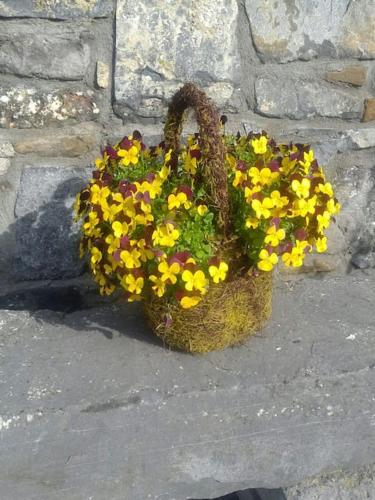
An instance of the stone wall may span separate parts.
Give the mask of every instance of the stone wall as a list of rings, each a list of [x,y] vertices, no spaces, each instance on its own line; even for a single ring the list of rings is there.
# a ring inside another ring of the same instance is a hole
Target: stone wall
[[[375,0],[170,0],[0,0],[0,274],[21,279],[45,279],[75,276],[83,269],[76,260],[77,230],[70,217],[73,195],[90,175],[89,165],[107,141],[113,141],[136,128],[142,129],[150,142],[159,139],[168,99],[187,80],[194,81],[206,90],[229,119],[229,130],[266,129],[279,140],[309,141],[314,145],[317,157],[326,167],[344,209],[332,231],[328,255],[311,256],[303,271],[328,271],[345,272],[353,265],[363,268],[375,265]]]

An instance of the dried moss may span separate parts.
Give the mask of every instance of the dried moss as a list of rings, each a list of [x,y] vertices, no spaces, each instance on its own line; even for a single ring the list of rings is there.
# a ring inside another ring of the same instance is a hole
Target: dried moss
[[[185,310],[177,304],[170,304],[166,298],[151,297],[144,305],[144,310],[155,333],[167,344],[173,348],[194,353],[204,353],[214,350],[220,350],[232,345],[243,342],[250,336],[264,326],[271,313],[272,291],[272,275],[268,273],[261,273],[258,277],[237,276],[217,285],[212,285],[204,299],[195,307]]]
[[[216,108],[203,91],[199,90],[193,83],[187,83],[179,90],[173,96],[169,106],[164,132],[165,141],[167,149],[172,149],[172,158],[177,159],[180,145],[184,113],[189,108],[194,109],[200,133],[199,137],[205,181],[208,186],[212,200],[212,204],[218,210],[218,225],[224,234],[229,235],[230,231],[230,225],[229,202],[227,184],[227,174],[225,166],[225,148],[221,136],[220,117]]]

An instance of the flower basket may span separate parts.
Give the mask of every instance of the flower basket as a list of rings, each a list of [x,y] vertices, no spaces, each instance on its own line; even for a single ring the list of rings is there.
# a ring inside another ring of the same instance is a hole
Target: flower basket
[[[144,310],[154,332],[170,346],[185,351],[202,353],[225,348],[244,341],[263,326],[271,314],[272,288],[272,273],[261,272],[253,275],[247,273],[248,267],[237,265],[242,252],[231,246],[230,242],[232,225],[228,192],[227,169],[225,158],[226,151],[222,138],[221,124],[218,112],[203,92],[191,84],[187,84],[174,95],[170,104],[164,131],[167,150],[171,149],[176,158],[180,149],[180,141],[185,111],[190,108],[194,110],[199,128],[200,146],[202,153],[202,173],[205,177],[213,203],[217,210],[218,224],[221,230],[221,244],[228,266],[232,271],[224,282],[211,284],[207,293],[199,304],[192,308],[184,309],[164,297],[160,298],[151,294],[144,303]]]
[[[109,295],[119,290],[128,301],[143,300],[145,313],[154,332],[169,346],[189,352],[207,352],[240,343],[260,329],[271,315],[272,283],[272,269],[280,259],[287,266],[300,267],[307,253],[315,247],[318,252],[326,251],[327,239],[324,232],[340,208],[331,185],[326,179],[309,146],[301,144],[278,145],[264,133],[234,136],[225,134],[224,121],[206,95],[191,83],[183,86],[171,99],[164,131],[164,141],[157,146],[148,148],[143,144],[142,135],[137,130],[114,146],[107,146],[96,163],[97,168],[89,185],[78,194],[75,207],[78,218],[83,219],[80,250],[82,258],[88,254],[91,272],[102,294]],[[188,108],[194,109],[200,132],[189,137],[186,145],[180,143],[184,114]]]

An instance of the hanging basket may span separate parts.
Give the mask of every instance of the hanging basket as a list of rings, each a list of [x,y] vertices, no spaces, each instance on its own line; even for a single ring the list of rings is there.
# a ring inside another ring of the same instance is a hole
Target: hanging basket
[[[155,334],[171,347],[190,352],[203,353],[224,348],[244,341],[264,326],[271,313],[272,287],[272,274],[268,272],[261,272],[256,275],[249,275],[244,267],[238,265],[238,255],[230,243],[231,237],[231,222],[228,192],[227,172],[225,165],[225,149],[221,135],[219,114],[205,94],[194,85],[189,83],[180,89],[174,96],[169,107],[164,133],[165,137],[166,149],[172,148],[172,155],[177,159],[180,148],[180,141],[184,113],[189,108],[194,109],[199,127],[200,144],[203,160],[203,174],[211,196],[212,204],[216,207],[218,215],[218,225],[222,234],[222,243],[231,272],[225,281],[218,284],[212,284],[203,300],[196,306],[190,309],[183,309],[177,304],[171,303],[168,299],[150,294],[144,302],[144,311]]]

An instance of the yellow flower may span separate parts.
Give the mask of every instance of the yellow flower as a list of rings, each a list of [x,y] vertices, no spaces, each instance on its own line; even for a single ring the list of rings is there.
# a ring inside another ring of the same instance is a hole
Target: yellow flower
[[[129,269],[137,268],[141,267],[141,263],[139,259],[141,255],[141,253],[136,249],[134,249],[130,251],[126,250],[123,250],[120,254],[120,255],[121,260],[125,263],[125,266]]]
[[[316,248],[318,253],[321,253],[326,251],[327,249],[327,237],[325,236],[323,236],[316,239]]]
[[[165,293],[165,288],[166,290],[165,283],[160,278],[154,275],[150,275],[149,278],[150,281],[154,283],[154,286],[153,284],[152,289],[154,292],[158,297],[162,297]]]
[[[252,182],[255,184],[265,185],[269,184],[279,176],[279,172],[273,172],[267,167],[263,168],[260,170],[256,167],[251,167],[249,170],[249,175],[252,179]]]
[[[282,259],[285,265],[291,267],[289,266],[296,267],[301,267],[305,256],[305,249],[308,245],[308,241],[301,241],[297,240],[296,245],[292,248],[291,252],[287,252],[282,255]]]
[[[154,219],[153,215],[150,213],[146,213],[142,214],[139,214],[135,215],[134,219],[135,223],[142,225],[147,225],[148,222],[152,222]]]
[[[123,236],[128,234],[129,228],[128,224],[125,222],[122,223],[118,221],[116,221],[112,223],[112,228],[114,232],[114,234],[116,238],[120,238]]]
[[[106,206],[107,204],[107,199],[110,194],[110,189],[107,187],[101,188],[98,184],[94,184],[90,186],[91,198],[90,200],[92,204],[98,204],[102,206]]]
[[[228,269],[228,265],[224,262],[220,262],[219,266],[218,267],[213,265],[209,267],[209,273],[215,283],[219,283],[219,281],[223,281],[225,280]]]
[[[291,184],[292,189],[297,195],[300,198],[308,198],[311,184],[309,179],[305,178],[303,178],[301,182],[295,179],[292,182],[292,186]]]
[[[143,193],[148,192],[150,196],[151,199],[155,199],[161,192],[161,189],[160,184],[155,178],[154,181],[151,183],[147,181],[143,181],[142,183],[136,182],[138,181],[134,182],[134,183],[137,189],[137,192]]]
[[[275,207],[279,208],[283,208],[284,206],[288,205],[289,201],[288,197],[284,196],[281,196],[280,192],[277,190],[273,190],[270,196],[273,202]]]
[[[144,279],[145,278],[141,277],[136,278],[133,274],[129,274],[125,276],[124,276],[121,281],[121,285],[129,292],[133,294],[140,295],[142,291],[144,284]]]
[[[252,204],[251,203],[253,199],[253,194],[254,194],[261,191],[261,186],[257,185],[259,186],[254,186],[253,188],[245,187],[245,194],[246,202],[250,204]]]
[[[292,215],[294,216],[295,215],[299,215],[303,217],[304,217],[309,213],[313,215],[315,212],[317,197],[315,194],[313,197],[307,200],[303,199],[299,199],[294,202],[293,207],[296,213]]]
[[[278,246],[281,240],[285,239],[285,231],[282,229],[277,229],[275,225],[272,225],[267,231],[267,235],[264,240],[266,244],[269,244],[274,247]]]
[[[265,271],[271,271],[278,261],[278,258],[275,252],[270,254],[269,253],[266,249],[262,249],[259,254],[260,261],[257,264],[257,266],[260,270]]]
[[[232,184],[235,188],[236,187],[244,181],[248,180],[247,179],[247,175],[246,172],[243,172],[239,170],[236,170],[234,179]]]
[[[320,213],[317,217],[318,225],[318,232],[321,232],[329,226],[330,222],[331,214],[327,211],[323,211],[325,212],[321,215]]]
[[[201,301],[201,297],[197,296],[185,296],[181,299],[180,303],[182,307],[182,308],[187,309],[195,306]]]
[[[119,248],[120,244],[120,239],[111,234],[109,234],[106,238],[105,240],[108,245],[108,253],[110,254],[112,254]]]
[[[304,155],[304,160],[302,161],[300,161],[300,163],[304,168],[306,173],[307,173],[313,160],[314,160],[314,153],[312,149],[311,148],[308,152],[304,152],[303,157]]]
[[[87,222],[83,224],[83,229],[86,236],[96,236],[98,232],[98,228],[97,230],[96,227],[99,223],[99,219],[96,212],[95,211],[91,211],[88,215],[88,220]]]
[[[188,173],[195,175],[197,170],[197,160],[194,156],[193,158],[188,154],[186,154],[184,162],[184,170]]]
[[[259,225],[259,220],[255,218],[249,217],[248,217],[245,222],[246,227],[252,229],[256,229]]]
[[[297,159],[291,160],[290,157],[284,157],[281,162],[281,170],[284,174],[288,175],[294,168],[297,162]]]
[[[134,165],[138,163],[138,149],[135,145],[131,146],[129,150],[125,150],[121,149],[117,152],[118,156],[122,158],[120,161],[121,164],[127,166],[130,164]]]
[[[270,217],[271,213],[270,209],[272,209],[274,205],[273,201],[269,198],[265,197],[262,202],[258,199],[252,200],[252,206],[253,210],[256,212],[256,216],[259,220],[262,216],[266,219]]]
[[[107,153],[104,153],[102,158],[99,158],[95,160],[95,164],[98,170],[102,171],[105,170],[106,167],[108,163],[108,157]]]
[[[332,198],[327,202],[326,208],[327,206],[327,211],[332,215],[333,215],[337,214],[340,210],[341,209],[341,205]]]
[[[201,216],[204,216],[208,211],[208,207],[205,205],[202,204],[197,207],[198,214]]]
[[[112,222],[115,218],[118,213],[122,210],[122,206],[118,204],[113,204],[111,205],[107,205],[103,207],[103,217],[105,221]]]
[[[267,145],[268,141],[267,137],[263,136],[262,136],[258,139],[253,139],[251,142],[251,144],[256,154],[262,154],[266,153],[267,149]]]
[[[161,169],[158,174],[158,176],[161,181],[165,181],[168,177],[170,173],[170,167],[168,167],[164,165]]]
[[[331,198],[333,197],[333,189],[331,183],[327,182],[324,184],[318,184],[318,190],[322,193],[326,194],[327,195]]]
[[[137,242],[137,245],[141,254],[141,259],[144,263],[145,262],[154,258],[154,254],[153,251],[146,247],[146,240],[143,238]]]
[[[170,247],[174,246],[176,241],[180,235],[179,231],[175,228],[173,224],[167,222],[167,224],[156,229],[152,234],[152,238],[154,245],[158,245]]]
[[[174,208],[180,208],[181,205],[185,205],[187,203],[188,199],[186,193],[182,192],[180,192],[176,195],[171,193],[168,197],[168,209],[171,210]]]
[[[123,202],[123,211],[126,216],[132,218],[135,216],[136,212],[134,205],[134,199],[131,197],[127,197]]]
[[[185,283],[185,287],[188,291],[192,291],[194,289],[200,291],[201,293],[205,293],[208,282],[203,271],[199,270],[194,273],[188,270],[185,270],[182,275],[182,278]]]
[[[95,246],[91,248],[91,263],[94,265],[98,263],[102,260],[102,254],[100,250],[96,247]]]
[[[170,280],[173,285],[177,282],[177,278],[176,275],[178,275],[180,271],[180,265],[176,262],[172,263],[169,267],[169,265],[165,260],[158,265],[158,269],[161,274],[162,274],[161,279],[164,282],[168,280]]]

